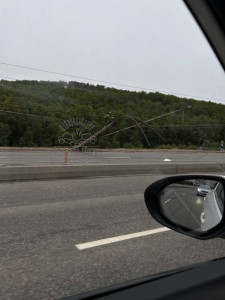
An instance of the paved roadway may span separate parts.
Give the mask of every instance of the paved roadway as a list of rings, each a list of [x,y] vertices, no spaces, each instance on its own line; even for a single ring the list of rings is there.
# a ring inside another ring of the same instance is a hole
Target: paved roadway
[[[225,156],[225,152],[185,151],[179,151],[167,150],[163,151],[159,150],[155,151],[154,150],[141,152],[142,151],[112,152],[100,152],[91,150],[88,152],[83,153],[81,152],[69,151],[68,160],[68,164],[77,164],[82,163],[99,164],[112,163],[128,164],[161,163],[165,161],[171,161],[175,163],[190,162],[224,162]],[[49,164],[55,165],[56,164],[64,164],[65,157],[65,153],[63,150],[55,151],[21,151],[23,150],[15,151],[3,151],[1,148],[0,155],[0,166],[19,166]]]
[[[165,215],[175,223],[186,227],[191,229],[200,230],[201,232],[201,214],[204,210],[204,197],[198,196],[197,191],[198,186],[191,186],[180,184],[173,184],[164,189],[164,193],[161,197],[161,206],[163,211]]]
[[[96,178],[0,183],[0,218],[1,222],[0,241],[0,299],[54,299],[72,295],[85,291],[118,283],[197,262],[224,256],[225,252],[225,240],[217,239],[210,241],[199,241],[171,231],[157,232],[151,235],[151,230],[163,227],[151,218],[146,209],[143,198],[143,193],[148,184],[161,177],[157,176],[120,176]],[[132,238],[126,236],[135,233],[139,234],[144,232],[144,236]],[[83,244],[99,240],[102,245],[90,244]],[[105,239],[119,237],[120,241],[110,241]],[[85,245],[89,248],[81,248]]]

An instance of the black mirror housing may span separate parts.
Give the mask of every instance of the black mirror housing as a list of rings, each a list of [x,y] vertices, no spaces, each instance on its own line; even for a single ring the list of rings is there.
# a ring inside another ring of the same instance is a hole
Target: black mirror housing
[[[184,175],[168,177],[157,181],[151,184],[145,191],[144,197],[147,208],[153,218],[164,226],[178,232],[198,239],[204,240],[225,236],[225,210],[224,206],[225,192],[225,177],[221,176],[201,175],[193,175]]]

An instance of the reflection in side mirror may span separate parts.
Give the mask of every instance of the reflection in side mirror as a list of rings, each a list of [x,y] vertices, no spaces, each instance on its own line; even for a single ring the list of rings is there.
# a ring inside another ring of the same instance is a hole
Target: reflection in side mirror
[[[224,207],[225,181],[225,177],[221,176],[207,175],[177,175],[159,180],[151,184],[145,191],[145,203],[152,217],[157,221],[163,225],[181,233],[200,239],[208,239],[218,237],[225,237],[225,211]]]
[[[224,191],[223,184],[217,181],[211,180],[205,180],[202,184],[198,185],[195,179],[180,181],[167,186],[161,191],[160,200],[160,210],[165,217],[174,223],[193,230],[202,231],[206,231],[213,228],[221,221],[224,209]]]

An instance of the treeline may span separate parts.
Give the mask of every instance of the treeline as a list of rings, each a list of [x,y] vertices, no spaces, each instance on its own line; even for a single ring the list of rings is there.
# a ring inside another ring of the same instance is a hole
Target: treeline
[[[225,105],[191,99],[181,98],[171,95],[165,95],[157,92],[153,93],[125,91],[98,85],[92,85],[75,82],[23,81],[12,81],[0,80],[0,146],[43,147],[48,147],[64,145],[68,146],[84,139],[103,128],[113,120],[118,120],[112,127],[96,140],[92,141],[92,145],[105,148],[146,148],[150,147],[157,148],[163,147],[184,148],[196,148],[201,137],[204,141],[204,148],[219,148],[220,139],[225,139]],[[124,128],[140,123],[142,124],[124,131]],[[142,122],[150,119],[154,119],[146,123]],[[183,111],[174,112],[183,108]],[[81,121],[76,125],[76,120]],[[186,109],[189,105],[191,108]]]

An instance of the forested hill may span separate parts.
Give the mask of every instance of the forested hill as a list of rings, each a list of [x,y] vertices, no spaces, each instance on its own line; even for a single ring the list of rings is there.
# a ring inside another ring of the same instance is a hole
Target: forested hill
[[[159,93],[133,92],[75,82],[23,81],[12,81],[0,80],[0,146],[25,146],[29,147],[36,146],[44,147],[59,146],[60,142],[59,137],[66,133],[62,130],[63,121],[79,118],[90,122],[92,133],[96,132],[111,122],[112,117],[117,120],[116,124],[95,141],[95,146],[118,148],[124,147],[131,148],[146,148],[150,146],[154,148],[166,147],[183,148],[194,148],[198,146],[199,138],[203,138],[205,147],[218,149],[220,140],[225,138],[225,105],[204,101],[182,98],[171,95],[166,95]],[[139,122],[149,120],[191,105],[192,107],[180,112],[175,112],[147,123],[132,128],[128,130],[123,129]],[[65,130],[72,134],[76,129],[73,125]],[[106,135],[116,131],[120,131],[107,137]]]

